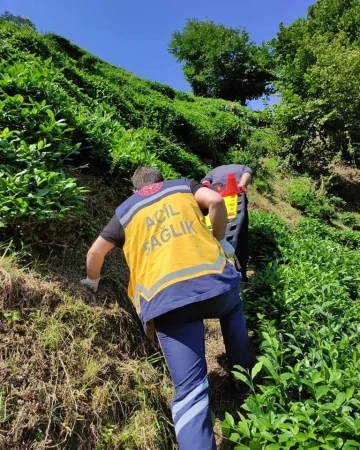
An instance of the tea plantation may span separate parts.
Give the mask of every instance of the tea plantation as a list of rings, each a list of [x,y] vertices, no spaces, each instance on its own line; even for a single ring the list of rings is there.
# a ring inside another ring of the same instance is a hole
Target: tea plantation
[[[234,398],[226,391],[226,384],[214,385],[212,399],[220,448],[260,450],[307,449],[360,449],[360,221],[358,195],[360,188],[357,150],[353,150],[353,165],[343,156],[332,165],[332,171],[304,171],[313,163],[307,146],[307,165],[297,172],[294,167],[301,166],[303,155],[295,152],[285,159],[291,138],[282,136],[285,129],[271,111],[254,112],[246,107],[219,99],[205,99],[139,78],[92,55],[57,34],[39,34],[31,24],[17,24],[3,18],[0,22],[0,369],[0,448],[6,450],[70,449],[85,450],[167,450],[176,449],[169,402],[174,393],[159,349],[146,340],[126,294],[127,268],[120,252],[112,252],[105,263],[101,286],[96,296],[80,286],[87,248],[112,215],[115,207],[130,193],[130,176],[138,165],[158,167],[166,178],[185,176],[199,181],[210,167],[231,162],[249,164],[255,171],[254,183],[249,191],[250,215],[251,279],[242,289],[248,326],[258,361],[251,374],[236,371],[236,376],[248,384],[251,392],[246,399]],[[217,353],[223,352],[221,339]]]

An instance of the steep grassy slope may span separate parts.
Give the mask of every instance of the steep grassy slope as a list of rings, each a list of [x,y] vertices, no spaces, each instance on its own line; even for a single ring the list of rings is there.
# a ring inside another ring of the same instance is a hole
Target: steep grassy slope
[[[261,141],[260,116],[244,108],[221,101],[211,101],[175,91],[169,87],[143,80],[103,62],[56,35],[41,35],[29,27],[21,27],[2,21],[0,25],[1,50],[0,79],[0,148],[1,154],[0,197],[0,231],[3,242],[11,240],[8,255],[17,247],[19,261],[7,256],[1,261],[1,307],[2,353],[0,401],[1,445],[8,449],[54,448],[69,449],[137,448],[147,450],[171,447],[173,438],[167,403],[173,395],[161,361],[153,364],[154,352],[144,339],[126,297],[126,267],[117,252],[106,260],[99,292],[95,297],[77,286],[84,273],[84,258],[87,248],[110,217],[115,207],[129,192],[129,178],[133,169],[142,164],[160,167],[166,177],[189,176],[199,180],[210,164],[221,163],[246,146],[250,149]],[[30,271],[21,269],[26,263],[31,267]]]
[[[115,207],[129,192],[129,178],[133,169],[141,164],[159,167],[166,177],[187,176],[198,179],[204,175],[209,163],[221,163],[245,146],[251,147],[261,140],[260,117],[244,108],[221,101],[211,101],[175,91],[169,87],[143,80],[103,62],[56,35],[41,35],[29,27],[22,27],[2,21],[0,25],[1,50],[0,79],[0,149],[1,153],[0,196],[0,231],[3,242],[11,239],[8,255],[17,247],[19,261],[7,256],[1,260],[1,350],[2,355],[0,401],[1,446],[11,449],[53,448],[70,449],[171,449],[173,439],[168,406],[172,393],[162,360],[158,361],[142,334],[126,296],[126,267],[116,251],[106,262],[98,295],[94,296],[78,287],[79,280],[84,274],[84,258],[87,248],[110,217]],[[21,269],[25,264],[30,264],[30,271]]]
[[[36,242],[36,253],[30,246],[24,247],[19,254],[8,244],[1,247],[0,271],[0,449],[16,450],[50,448],[69,449],[171,449],[173,439],[168,404],[172,395],[172,388],[158,349],[145,339],[136,315],[126,295],[127,271],[121,252],[114,251],[107,258],[102,275],[102,283],[96,295],[79,286],[79,280],[84,274],[84,257],[88,246],[119,200],[120,192],[103,185],[102,181],[89,175],[81,175],[81,183],[93,193],[85,202],[87,214],[78,221],[78,232],[74,222],[43,233],[49,240]]]
[[[1,284],[0,309],[5,313],[0,322],[1,385],[0,390],[0,448],[16,450],[48,448],[75,449],[87,449],[118,448],[166,449],[171,448],[171,434],[167,425],[168,403],[171,388],[162,366],[162,362],[142,336],[138,322],[129,308],[126,297],[119,298],[118,290],[108,291],[105,300],[102,292],[95,301],[90,295],[70,285],[63,277],[60,281],[48,281],[35,272],[18,268],[9,258],[0,258],[0,278]]]
[[[166,177],[175,177],[180,174],[199,179],[209,167],[205,164],[225,162],[229,154],[246,146],[250,148],[259,141],[261,130],[255,128],[262,120],[261,116],[242,107],[224,101],[202,99],[176,91],[169,87],[140,79],[123,70],[103,62],[72,44],[64,38],[52,34],[41,35],[29,27],[21,27],[2,21],[0,25],[1,50],[0,79],[1,100],[0,105],[0,138],[3,160],[5,164],[0,186],[2,223],[10,227],[13,234],[15,224],[28,222],[32,215],[38,223],[53,219],[62,220],[81,211],[83,190],[75,179],[80,169],[112,180],[127,177],[137,165],[150,165],[160,167]],[[5,192],[10,185],[11,193]],[[9,210],[11,201],[15,205]]]
[[[300,333],[298,351],[305,353],[308,347],[318,356],[319,336],[311,333],[321,320],[329,331],[338,314],[349,306],[349,312],[341,322],[341,331],[355,349],[332,359],[348,365],[352,355],[355,361],[343,384],[333,387],[341,396],[352,382],[358,388],[355,348],[359,345],[354,323],[358,320],[359,278],[353,271],[358,267],[359,232],[355,231],[359,225],[357,190],[360,178],[358,172],[343,168],[338,191],[330,196],[324,180],[318,181],[284,170],[281,163],[268,152],[279,144],[268,123],[267,113],[258,114],[224,101],[200,99],[160,84],[140,79],[125,71],[105,63],[55,34],[41,35],[31,28],[0,21],[0,153],[0,237],[2,241],[0,268],[0,448],[5,450],[44,449],[111,450],[115,449],[170,450],[175,447],[168,403],[172,395],[172,388],[158,349],[145,340],[126,294],[127,270],[120,251],[113,251],[106,260],[98,293],[93,295],[78,285],[83,274],[86,250],[121,201],[129,193],[131,170],[142,164],[159,167],[166,177],[186,176],[199,179],[210,165],[229,161],[249,163],[259,174],[249,192],[251,208],[274,213],[293,225],[301,221],[293,233],[281,220],[263,213],[251,212],[251,268],[255,273],[250,284],[244,291],[248,321],[255,344],[270,359],[272,349],[290,354],[292,341],[281,342],[281,332]],[[298,397],[306,404],[307,383],[288,383],[290,393],[283,397],[275,391],[273,374],[265,373],[257,392],[265,392],[263,397],[249,397],[261,403],[260,419],[249,436],[245,431],[252,419],[249,413],[238,427],[229,422],[224,425],[225,432],[233,428],[232,440],[252,448],[263,448],[280,437],[282,427],[266,423],[275,401],[290,403],[294,389],[305,394]],[[207,345],[212,404],[218,433],[227,410],[236,416],[242,402],[230,393],[228,376],[223,368],[223,346],[218,326],[211,322],[207,323]],[[301,222],[303,213],[346,229],[342,231],[317,221]],[[358,435],[344,426],[343,436],[336,435],[338,449],[341,441]],[[294,361],[288,355],[276,368],[281,375]],[[345,261],[337,261],[339,273],[333,268],[331,256],[338,252]],[[359,420],[347,403],[338,413],[348,413],[350,419]],[[308,312],[298,315],[300,297]],[[217,436],[221,449],[234,448]],[[261,427],[265,422],[268,441],[261,437]],[[359,400],[355,391],[348,398],[355,405]],[[335,342],[340,336],[321,330]],[[286,409],[286,420],[293,420],[294,412]],[[259,314],[272,313],[266,322]],[[272,332],[270,345],[265,333]],[[312,251],[315,242],[320,251]],[[287,315],[295,318],[287,324]],[[327,302],[323,308],[321,294]],[[308,331],[304,338],[302,327]]]

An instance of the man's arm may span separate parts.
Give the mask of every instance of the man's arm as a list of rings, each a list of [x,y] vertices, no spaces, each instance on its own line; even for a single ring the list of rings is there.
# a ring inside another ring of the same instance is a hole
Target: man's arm
[[[240,187],[244,187],[246,188],[251,182],[252,178],[252,174],[248,172],[245,172],[241,177],[238,185],[239,189]]]
[[[227,225],[227,212],[224,200],[218,193],[206,187],[200,187],[194,194],[195,200],[196,200],[200,208],[204,210],[208,209],[210,221],[212,225],[213,229],[213,234],[216,239],[220,241],[224,239]]]
[[[87,278],[80,281],[82,284],[87,286],[95,292],[97,291],[100,278],[101,269],[106,255],[114,246],[121,248],[124,244],[125,240],[125,235],[124,230],[115,214],[88,251],[87,256]]]
[[[98,280],[100,277],[101,270],[106,254],[114,247],[113,243],[107,241],[100,236],[99,236],[88,251],[87,256],[87,276],[92,280]]]

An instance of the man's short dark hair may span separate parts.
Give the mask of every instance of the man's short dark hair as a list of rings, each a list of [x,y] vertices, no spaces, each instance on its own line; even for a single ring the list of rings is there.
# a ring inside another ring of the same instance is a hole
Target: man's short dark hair
[[[146,186],[150,184],[159,182],[164,181],[163,177],[161,173],[158,169],[149,167],[140,167],[135,170],[132,180],[133,184],[135,190],[139,190]]]

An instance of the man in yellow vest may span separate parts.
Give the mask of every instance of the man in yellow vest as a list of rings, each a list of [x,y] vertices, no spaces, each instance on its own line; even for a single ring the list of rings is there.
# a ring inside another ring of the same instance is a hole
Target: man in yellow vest
[[[158,169],[142,167],[136,170],[133,177],[134,193],[117,208],[114,216],[88,251],[87,258],[87,278],[81,281],[96,292],[105,255],[115,246],[122,248],[130,271],[128,292],[139,314],[145,330],[150,333],[154,325],[176,392],[172,407],[175,430],[180,450],[216,450],[209,404],[207,370],[204,347],[204,318],[220,318],[221,325],[227,356],[230,368],[237,364],[250,369],[253,361],[250,349],[239,292],[240,276],[227,257],[233,255],[234,249],[225,239],[227,216],[224,200],[219,194],[198,183],[185,179],[164,181]],[[214,232],[208,230],[204,217],[204,211],[209,214]]]

